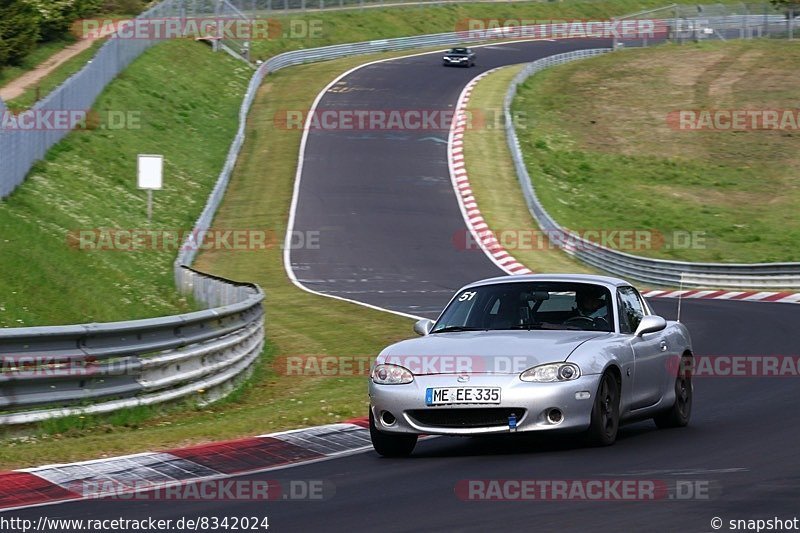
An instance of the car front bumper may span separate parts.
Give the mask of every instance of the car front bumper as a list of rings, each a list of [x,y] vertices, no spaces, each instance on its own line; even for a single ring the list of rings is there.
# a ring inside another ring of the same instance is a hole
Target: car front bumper
[[[584,375],[575,380],[551,383],[532,383],[520,381],[518,374],[471,374],[468,383],[458,383],[454,374],[436,375],[416,376],[413,383],[402,385],[378,385],[371,381],[369,385],[370,405],[377,429],[385,432],[400,433],[455,435],[472,435],[535,431],[580,431],[589,427],[593,402],[601,375]],[[502,401],[498,404],[426,406],[425,401],[426,389],[430,387],[500,387]],[[559,409],[562,414],[561,420],[554,424],[547,416],[552,409]],[[516,427],[512,428],[505,413],[515,413]],[[385,412],[391,413],[395,420],[390,424],[386,423]]]

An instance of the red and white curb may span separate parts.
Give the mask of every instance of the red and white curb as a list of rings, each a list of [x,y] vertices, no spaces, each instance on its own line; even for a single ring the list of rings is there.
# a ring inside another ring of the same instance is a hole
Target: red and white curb
[[[649,298],[668,298],[701,299],[765,302],[774,303],[800,303],[800,293],[784,292],[744,291],[716,290],[650,290],[642,293],[643,296]]]
[[[472,190],[464,159],[464,136],[468,123],[467,107],[475,86],[480,80],[498,69],[492,69],[481,74],[471,80],[460,94],[456,107],[448,141],[448,161],[451,179],[465,223],[473,237],[487,256],[501,269],[511,275],[529,274],[533,272],[516,259],[500,244],[483,217]],[[714,290],[648,290],[642,295],[649,298],[671,298],[706,299],[784,303],[800,303],[800,293],[783,292]]]
[[[263,472],[360,452],[371,448],[367,418],[360,418],[345,422],[229,441],[212,443],[161,452],[144,453],[68,464],[57,464],[22,470],[0,473],[0,511],[50,504],[60,502],[115,495],[125,491],[138,492],[145,486],[148,491],[177,484],[197,482],[250,473]],[[88,497],[80,488],[86,486],[96,488]],[[113,492],[103,493],[103,487],[110,487]]]
[[[448,161],[451,179],[465,223],[475,241],[492,261],[501,269],[511,275],[529,274],[533,272],[514,258],[498,241],[481,214],[470,184],[464,160],[464,144],[463,139],[468,123],[467,106],[473,90],[478,81],[498,69],[492,69],[481,74],[471,80],[459,96],[450,130],[448,142]]]

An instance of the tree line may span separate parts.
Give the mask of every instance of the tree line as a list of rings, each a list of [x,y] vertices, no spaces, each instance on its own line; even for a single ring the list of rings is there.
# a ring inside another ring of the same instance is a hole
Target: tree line
[[[100,14],[131,14],[141,12],[148,2],[147,0],[0,0],[0,70],[4,66],[20,64],[24,59],[38,44],[48,42],[74,38],[71,32],[74,23],[79,20]]]

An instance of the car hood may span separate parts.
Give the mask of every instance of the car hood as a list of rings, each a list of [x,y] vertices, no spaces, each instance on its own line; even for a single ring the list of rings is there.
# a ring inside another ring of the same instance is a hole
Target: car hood
[[[460,373],[490,373],[505,374],[518,373],[540,364],[565,361],[575,349],[589,340],[610,335],[605,332],[571,331],[477,331],[433,334],[420,338],[402,341],[388,347],[377,357],[377,363],[391,363],[406,367],[416,375]]]

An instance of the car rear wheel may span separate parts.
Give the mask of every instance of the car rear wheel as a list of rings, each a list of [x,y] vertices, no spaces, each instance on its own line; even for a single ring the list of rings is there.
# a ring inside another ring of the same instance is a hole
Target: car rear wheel
[[[590,426],[586,434],[586,440],[589,445],[596,446],[607,446],[614,443],[617,436],[619,425],[620,386],[617,380],[611,372],[606,372],[601,379],[592,409]]]
[[[684,427],[688,425],[690,420],[692,407],[693,391],[693,387],[691,379],[691,374],[687,369],[691,368],[691,360],[684,356],[682,363],[675,381],[675,388],[676,398],[674,404],[667,410],[660,413],[653,418],[658,428],[667,428]]]
[[[418,440],[418,436],[414,434],[396,434],[381,432],[376,428],[373,414],[370,408],[369,419],[369,425],[370,435],[373,447],[378,454],[385,457],[407,457],[412,453]]]

